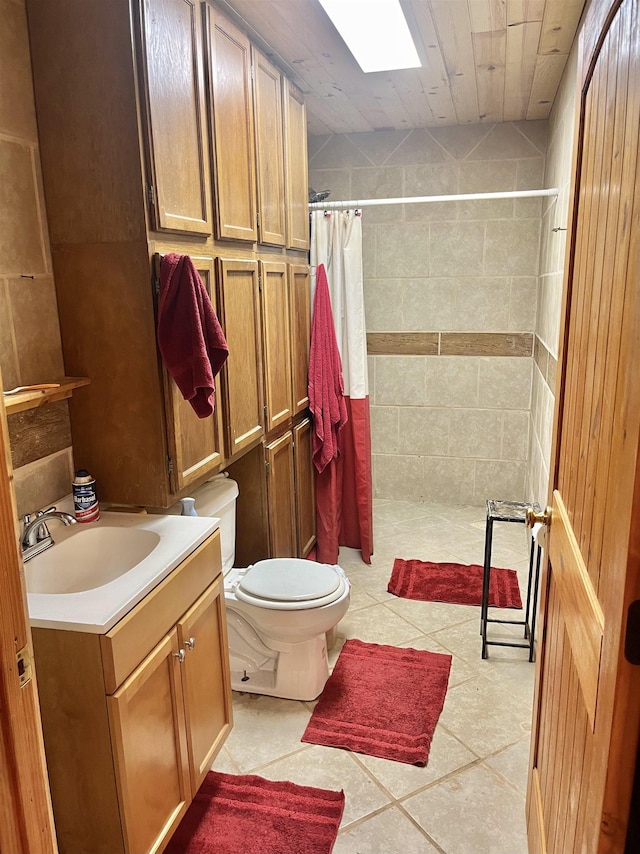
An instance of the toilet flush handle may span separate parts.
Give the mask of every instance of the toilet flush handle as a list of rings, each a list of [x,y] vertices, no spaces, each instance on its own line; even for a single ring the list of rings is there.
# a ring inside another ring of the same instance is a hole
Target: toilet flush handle
[[[195,648],[196,640],[194,637],[191,637],[186,640],[185,641],[185,645],[189,650],[193,650]]]

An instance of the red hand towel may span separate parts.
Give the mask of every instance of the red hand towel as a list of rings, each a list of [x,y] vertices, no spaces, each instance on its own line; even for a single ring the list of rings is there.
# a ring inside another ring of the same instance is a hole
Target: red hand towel
[[[219,372],[228,356],[228,348],[222,329],[213,309],[209,296],[189,256],[171,253],[164,256],[161,263],[157,337],[160,351],[165,364],[183,396],[191,405],[200,419],[209,416],[214,412],[215,394],[214,378]]]
[[[313,461],[318,472],[322,472],[330,461],[339,456],[338,435],[347,420],[347,411],[344,399],[344,387],[341,360],[336,338],[327,278],[324,265],[318,265],[316,273],[316,286],[312,321],[308,388],[311,412],[314,418],[313,447]]]

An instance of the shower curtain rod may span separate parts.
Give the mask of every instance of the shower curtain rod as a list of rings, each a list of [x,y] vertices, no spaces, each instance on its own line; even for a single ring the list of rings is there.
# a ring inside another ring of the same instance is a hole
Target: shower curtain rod
[[[345,208],[359,208],[367,206],[398,204],[463,201],[495,199],[523,198],[557,196],[559,188],[549,188],[545,189],[509,191],[501,192],[477,193],[394,198],[339,201],[309,203],[309,209],[327,210]]]

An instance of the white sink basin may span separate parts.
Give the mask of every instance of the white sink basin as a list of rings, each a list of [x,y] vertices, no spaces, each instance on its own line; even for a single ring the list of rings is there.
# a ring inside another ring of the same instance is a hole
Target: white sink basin
[[[55,544],[24,564],[29,615],[32,626],[96,633],[106,633],[218,528],[219,520],[214,518],[103,512],[99,521],[65,527],[52,521],[50,529]],[[72,511],[72,502],[65,499],[57,503],[58,509]]]
[[[160,542],[160,537],[156,532],[135,528],[105,526],[93,528],[81,528],[75,535],[56,544],[30,560],[25,566],[27,593],[46,594],[63,594],[84,592],[105,585],[129,571],[150,555]]]

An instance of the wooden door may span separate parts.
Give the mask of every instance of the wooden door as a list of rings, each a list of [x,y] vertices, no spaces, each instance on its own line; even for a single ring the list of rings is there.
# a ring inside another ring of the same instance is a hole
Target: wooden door
[[[212,133],[213,169],[215,188],[216,237],[255,242],[257,237],[254,132],[251,69],[251,46],[247,36],[213,6],[206,2],[205,9],[207,43],[205,52]]]
[[[599,1],[590,6],[582,31],[579,117],[572,226],[566,267],[564,335],[552,465],[553,498],[542,608],[544,627],[538,658],[527,810],[530,854],[623,854],[640,721],[640,672],[625,656],[625,637],[629,630],[629,656],[639,662],[637,623],[628,618],[630,604],[640,599],[640,384],[637,379],[637,357],[640,338],[639,266],[640,204],[638,165],[640,114],[640,0]]]
[[[287,264],[278,262],[259,262],[263,329],[263,359],[265,402],[265,426],[267,434],[280,425],[285,424],[291,416],[292,389],[291,370],[291,342]]]
[[[226,419],[227,458],[234,456],[257,442],[264,433],[263,411],[261,324],[258,282],[258,267],[256,261],[217,259],[218,304],[222,323],[229,349],[229,356],[221,373]]]
[[[293,428],[295,482],[295,503],[297,546],[297,555],[304,558],[308,555],[316,541],[315,483],[312,458],[312,419],[306,418]]]
[[[214,413],[210,417],[203,419],[198,418],[189,402],[185,400],[171,376],[164,369],[165,401],[172,490],[177,492],[187,487],[207,474],[212,474],[219,470],[224,462],[222,416],[221,377],[215,377],[216,392]],[[190,256],[210,296],[214,309],[218,313],[213,259],[206,257]]]
[[[292,407],[294,416],[307,408],[309,404],[308,389],[308,377],[310,342],[311,307],[310,300],[310,271],[308,265],[300,265],[290,264],[288,270],[291,313],[291,358],[292,390],[293,396]]]
[[[309,249],[308,173],[307,130],[305,105],[302,93],[285,78],[284,83],[284,105],[286,193],[287,243],[288,248]]]
[[[259,242],[284,246],[286,238],[285,205],[285,183],[283,137],[282,74],[259,51],[253,48],[254,89],[257,176],[259,227]]]
[[[147,191],[155,228],[160,230],[206,234],[212,234],[209,152],[207,133],[202,61],[202,31],[197,0],[144,0],[141,6],[141,74],[143,82],[142,99],[147,120],[149,163],[152,179]]]
[[[169,838],[186,811],[192,796],[189,780],[183,696],[177,631],[173,629],[155,648],[115,693],[107,698],[107,702],[126,852],[132,854],[156,850],[164,838]]]
[[[191,790],[195,793],[199,788],[232,727],[232,713],[229,662],[224,599],[223,577],[221,573],[218,578],[194,604],[177,625],[179,645],[186,653],[182,674],[184,691]]]
[[[293,440],[291,431],[287,433],[265,446],[265,457],[267,465],[267,488],[269,521],[270,557],[296,557],[296,538],[294,492]]]

